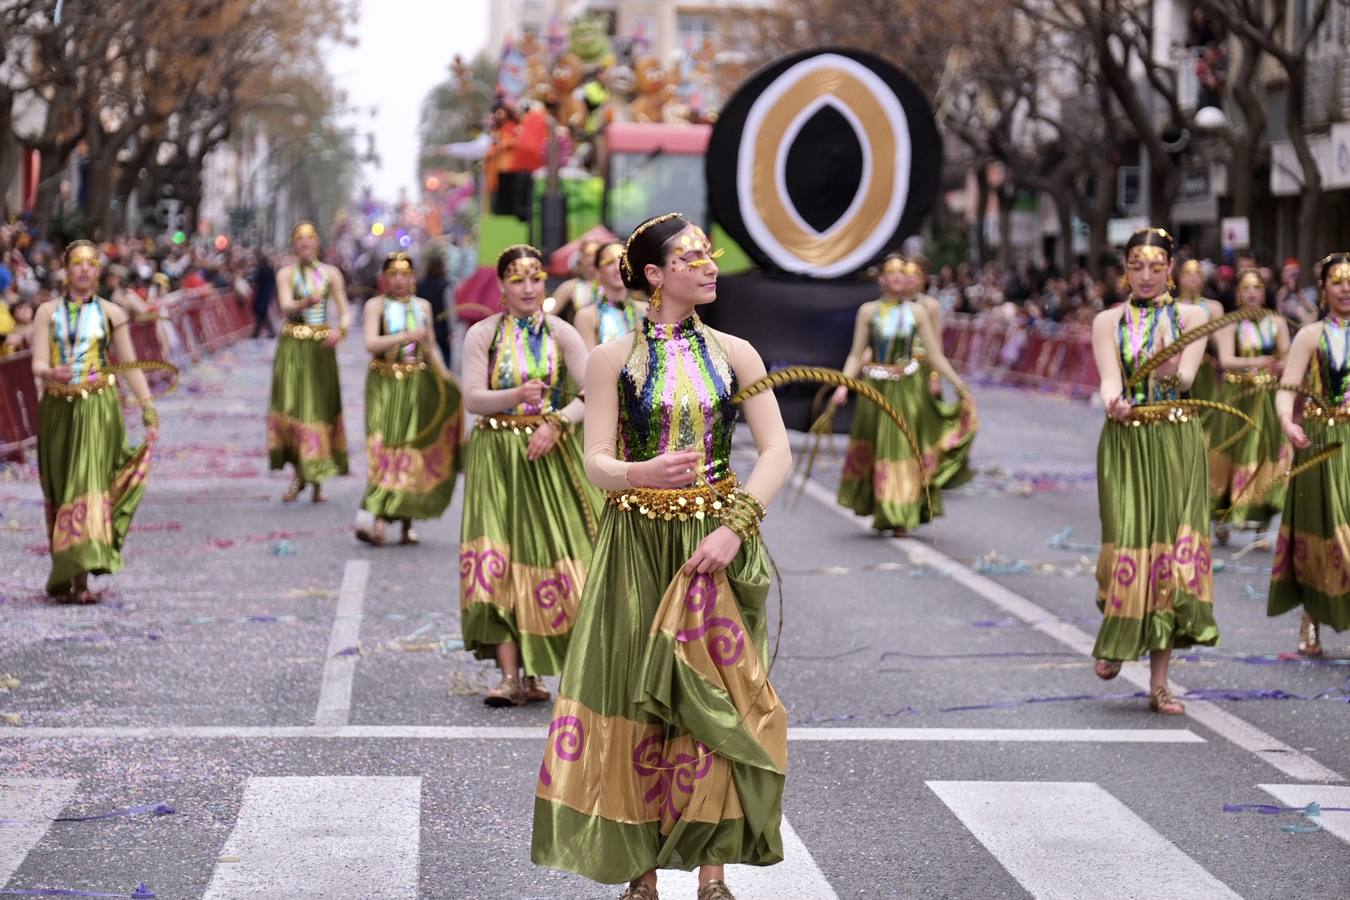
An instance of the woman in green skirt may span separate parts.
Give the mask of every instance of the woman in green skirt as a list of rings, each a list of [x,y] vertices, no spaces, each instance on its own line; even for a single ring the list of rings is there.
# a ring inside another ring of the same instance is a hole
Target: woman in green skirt
[[[50,595],[75,603],[95,603],[100,595],[89,590],[88,575],[111,574],[123,568],[121,548],[146,485],[152,444],[157,440],[159,422],[143,372],[133,369],[121,373],[135,394],[146,430],[145,442],[133,451],[128,445],[116,385],[116,374],[109,371],[109,345],[123,364],[136,362],[125,310],[94,295],[101,261],[97,248],[86,240],[68,245],[64,257],[68,294],[40,305],[33,320],[32,373],[43,385],[38,414],[37,454],[52,562],[46,589]]]
[[[571,431],[585,409],[579,396],[559,410],[553,407],[554,390],[569,377],[582,390],[587,353],[577,331],[558,317],[542,313],[545,277],[540,250],[517,244],[500,253],[497,264],[505,311],[474,324],[464,341],[464,405],[477,419],[465,457],[465,490],[460,553],[460,597],[464,646],[481,659],[495,659],[502,672],[501,682],[485,695],[487,705],[502,707],[552,699],[540,676],[559,674],[592,558],[593,528],[600,504],[599,492],[585,481],[580,448]]]
[[[348,332],[350,317],[342,274],[336,267],[318,261],[319,235],[311,222],[300,222],[291,232],[296,261],[277,272],[278,303],[286,319],[275,356],[268,424],[269,466],[274,471],[293,466],[293,480],[281,498],[286,502],[294,501],[307,484],[312,485],[313,502],[325,501],[321,485],[327,478],[348,473],[348,456],[335,347]],[[328,306],[330,298],[337,307],[337,329],[332,327]]]
[[[1125,264],[1130,294],[1127,302],[1099,313],[1094,319],[1092,339],[1107,419],[1099,443],[1096,468],[1103,544],[1097,566],[1097,605],[1104,615],[1093,652],[1098,677],[1114,679],[1124,662],[1150,653],[1150,708],[1162,714],[1181,715],[1185,709],[1170,689],[1168,678],[1172,647],[1216,644],[1219,636],[1213,615],[1204,433],[1198,416],[1188,407],[1157,405],[1184,398],[1204,357],[1204,341],[1195,341],[1132,389],[1125,385],[1150,357],[1209,318],[1204,306],[1176,303],[1167,290],[1172,266],[1172,239],[1163,229],[1141,229],[1127,241]]]
[[[942,514],[940,488],[966,479],[969,450],[976,432],[976,417],[971,395],[946,358],[926,306],[916,299],[917,282],[911,275],[916,265],[895,254],[884,259],[878,279],[882,298],[862,304],[858,311],[852,346],[842,371],[852,377],[862,376],[908,421],[919,450],[919,458],[901,429],[871,404],[857,404],[838,494],[839,503],[858,514],[873,517],[873,528],[899,535]],[[946,404],[932,394],[914,349],[918,341],[926,349],[926,362],[954,386],[960,399],[958,405]],[[839,406],[847,402],[848,390],[838,387],[831,402]]]
[[[1340,252],[1324,258],[1319,275],[1326,318],[1300,329],[1293,341],[1276,402],[1281,428],[1297,450],[1295,466],[1339,443],[1342,448],[1328,459],[1294,476],[1287,492],[1269,591],[1268,614],[1272,616],[1303,606],[1297,652],[1308,657],[1322,656],[1319,624],[1327,624],[1339,632],[1350,628],[1350,253]],[[1315,398],[1304,403],[1301,425],[1294,422],[1296,389],[1306,384]]]
[[[741,405],[760,455],[743,488],[730,466],[736,391],[766,374],[761,358],[747,342],[704,326],[694,309],[717,298],[715,254],[701,230],[673,212],[642,223],[628,240],[622,266],[626,284],[651,296],[647,317],[635,333],[607,342],[593,351],[587,373],[586,470],[592,481],[609,492],[593,567],[581,604],[537,781],[532,860],[604,883],[627,883],[626,900],[656,900],[657,868],[699,869],[699,900],[732,900],[722,869],[727,864],[771,865],[782,860],[781,799],[786,770],[786,712],[767,679],[767,596],[770,585],[769,563],[757,526],[791,466],[787,437],[776,402],[767,392]]]
[[[1204,306],[1210,319],[1217,319],[1225,313],[1221,302],[1203,297],[1205,278],[1203,267],[1198,260],[1190,259],[1180,265],[1176,279],[1178,284],[1177,303]],[[1219,401],[1221,371],[1218,363],[1216,338],[1212,337],[1207,342],[1206,352],[1190,390],[1190,396],[1195,399]],[[1208,446],[1214,445],[1210,438],[1214,428],[1222,419],[1224,414],[1211,410],[1204,410],[1199,413]]]
[[[357,528],[357,539],[380,547],[386,541],[386,523],[397,520],[402,524],[401,544],[418,543],[411,520],[439,518],[450,503],[459,466],[459,451],[463,422],[460,392],[434,341],[433,314],[429,301],[414,296],[415,274],[411,257],[400,251],[388,255],[383,267],[386,294],[366,302],[363,314],[363,330],[366,349],[373,355],[367,376],[365,409],[368,482],[361,509],[374,519],[370,527]]]
[[[1224,374],[1219,399],[1249,415],[1256,423],[1256,428],[1247,431],[1230,447],[1210,454],[1210,485],[1212,510],[1216,520],[1215,536],[1222,545],[1228,542],[1230,521],[1247,530],[1264,531],[1282,506],[1292,451],[1279,426],[1273,391],[1291,342],[1285,318],[1272,314],[1259,320],[1239,322],[1216,334],[1220,361]],[[1238,308],[1263,308],[1268,295],[1263,279],[1256,270],[1249,269],[1240,274],[1237,286]],[[1235,429],[1243,427],[1241,420],[1228,416],[1213,429],[1212,438],[1217,446],[1233,435]]]

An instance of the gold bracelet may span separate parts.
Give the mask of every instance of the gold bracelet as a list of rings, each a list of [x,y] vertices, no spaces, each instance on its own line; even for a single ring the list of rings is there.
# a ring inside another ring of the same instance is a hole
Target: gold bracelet
[[[557,430],[560,437],[571,433],[573,422],[560,412],[554,410],[543,414],[544,421],[552,425]]]
[[[149,427],[157,427],[161,423],[156,408],[148,402],[144,404],[142,411],[142,421],[144,426]]]

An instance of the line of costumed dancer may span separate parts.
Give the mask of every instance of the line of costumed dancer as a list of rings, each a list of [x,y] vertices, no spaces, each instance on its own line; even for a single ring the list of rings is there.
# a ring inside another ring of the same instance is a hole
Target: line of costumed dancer
[[[342,415],[342,404],[336,348],[350,328],[350,314],[341,270],[319,260],[320,237],[312,222],[301,222],[293,228],[291,238],[296,261],[281,268],[277,274],[278,306],[286,318],[276,350],[267,428],[270,470],[293,467],[293,479],[283,495],[283,501],[294,501],[307,485],[311,485],[313,502],[325,501],[321,485],[327,478],[348,473],[348,448]],[[337,310],[337,327],[331,317],[330,300]]]
[[[926,278],[922,266],[897,254],[884,258],[878,276],[881,298],[863,304],[858,310],[850,352],[842,370],[847,377],[863,376],[910,424],[910,436],[872,404],[860,403],[855,411],[838,496],[838,503],[862,516],[872,516],[874,528],[903,536],[912,528],[942,515],[940,488],[957,486],[971,477],[968,461],[978,424],[971,395],[943,353],[937,303],[920,292]],[[958,393],[958,404],[944,403],[934,389],[934,373],[951,383]],[[846,403],[849,390],[838,386],[831,401],[836,407]]]
[[[69,244],[63,253],[67,288],[65,295],[42,304],[35,314],[32,333],[49,337],[33,341],[32,372],[43,389],[38,411],[37,455],[51,559],[46,591],[55,598],[76,603],[97,603],[100,594],[89,588],[89,576],[115,573],[123,567],[121,551],[134,514],[146,488],[152,447],[158,436],[159,421],[144,372],[137,368],[126,311],[94,294],[101,266],[98,248],[83,239]],[[128,445],[117,385],[119,374],[130,386],[146,429],[144,442],[134,450]],[[110,350],[119,362],[110,363]]]

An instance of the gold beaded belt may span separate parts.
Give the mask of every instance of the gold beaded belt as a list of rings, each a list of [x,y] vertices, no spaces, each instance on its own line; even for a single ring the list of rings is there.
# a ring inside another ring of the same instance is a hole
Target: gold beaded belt
[[[913,358],[903,365],[892,365],[870,364],[863,367],[861,373],[863,377],[875,380],[888,381],[899,381],[917,372],[920,367],[920,359]]]
[[[427,363],[423,361],[411,362],[393,362],[382,359],[371,359],[369,366],[371,371],[400,380],[427,369]]]
[[[1256,372],[1232,371],[1224,372],[1224,380],[1230,384],[1252,387],[1274,384],[1277,380],[1274,374],[1264,369]]]
[[[705,484],[675,489],[635,488],[607,493],[607,503],[625,512],[635,512],[650,519],[660,518],[666,521],[676,520],[685,521],[692,517],[700,521],[708,515],[720,515],[737,487],[737,478],[733,474],[717,482],[711,487]]]
[[[476,427],[496,431],[510,430],[519,433],[532,434],[534,430],[543,424],[545,420],[544,415],[508,415],[498,414],[490,416],[479,416],[476,420]]]
[[[330,325],[313,325],[288,321],[283,324],[283,335],[300,340],[306,340],[323,341],[328,339],[333,331]]]
[[[64,397],[68,402],[77,399],[83,399],[100,393],[115,386],[116,378],[115,374],[99,375],[95,380],[76,384],[70,384],[48,381],[43,381],[43,388],[44,392],[56,397]]]
[[[1343,406],[1339,407],[1327,408],[1315,403],[1310,402],[1305,405],[1303,413],[1304,419],[1322,421],[1329,425],[1336,425],[1350,423],[1350,408]]]
[[[1192,411],[1183,407],[1160,407],[1142,408],[1137,407],[1131,411],[1130,417],[1126,420],[1126,424],[1135,427],[1147,424],[1151,425],[1158,424],[1185,423],[1194,418]]]

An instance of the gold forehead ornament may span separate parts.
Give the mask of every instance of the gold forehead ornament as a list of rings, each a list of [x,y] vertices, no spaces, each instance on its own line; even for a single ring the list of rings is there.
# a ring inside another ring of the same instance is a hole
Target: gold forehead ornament
[[[1138,261],[1146,263],[1161,262],[1165,263],[1168,259],[1168,254],[1166,248],[1154,245],[1139,245],[1130,249],[1127,259],[1131,261]]]
[[[311,222],[303,221],[296,224],[291,233],[292,242],[298,239],[311,237],[317,240],[319,236],[317,229]]]

